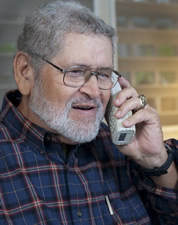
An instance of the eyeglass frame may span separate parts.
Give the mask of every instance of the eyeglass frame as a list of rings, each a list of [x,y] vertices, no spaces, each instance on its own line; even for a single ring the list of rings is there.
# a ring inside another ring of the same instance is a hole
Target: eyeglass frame
[[[81,87],[92,77],[90,76],[95,76],[97,79],[98,81],[98,78],[99,72],[95,71],[93,71],[92,70],[97,68],[86,68],[86,70],[88,69],[92,71],[89,74],[89,76],[87,80],[87,81],[85,81],[82,85],[77,87],[71,86],[66,84],[65,80],[65,76],[67,72],[70,72],[67,70],[76,66],[70,67],[67,69],[63,69],[53,63],[36,53],[30,53],[32,52],[28,53],[34,56],[39,57],[39,58],[55,68],[61,72],[64,73],[63,76],[63,82],[65,85],[66,86],[74,88],[79,88]],[[110,69],[113,73],[119,77],[123,76],[116,70]],[[110,90],[116,85],[117,81],[117,79],[114,84],[111,88],[106,88],[108,89],[100,88],[99,86],[99,89],[104,90]],[[79,65],[78,67],[80,67]]]

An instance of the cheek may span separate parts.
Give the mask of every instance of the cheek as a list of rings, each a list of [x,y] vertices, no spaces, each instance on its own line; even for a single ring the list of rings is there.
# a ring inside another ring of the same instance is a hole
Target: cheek
[[[63,77],[59,72],[54,70],[49,67],[50,68],[45,69],[42,75],[42,83],[43,91],[45,96],[49,101],[54,102],[61,98],[63,98],[64,93],[66,93],[65,88],[66,87],[63,83]]]
[[[62,93],[65,93],[65,87],[63,87],[63,86],[59,81],[54,79],[54,77],[52,80],[52,77],[49,77],[44,80],[43,81],[43,91],[46,98],[48,100],[52,102],[60,101],[59,102],[63,99],[63,96],[64,94]]]
[[[44,92],[46,99],[51,102],[60,107],[60,109],[64,109],[66,106],[68,102],[75,94],[76,90],[68,87],[58,82],[59,83],[55,82],[56,83],[49,82],[49,83],[45,85]]]

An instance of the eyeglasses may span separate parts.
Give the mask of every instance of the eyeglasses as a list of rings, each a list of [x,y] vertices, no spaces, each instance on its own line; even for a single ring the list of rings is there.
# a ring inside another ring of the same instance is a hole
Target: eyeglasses
[[[120,73],[117,71],[113,70],[110,68],[102,68],[98,69],[94,68],[90,68],[82,66],[73,66],[69,68],[65,69],[62,69],[46,59],[37,54],[32,54],[38,57],[42,60],[46,62],[58,70],[64,73],[63,80],[63,82],[66,86],[74,88],[79,88],[87,82],[91,77],[91,76],[95,76],[97,79],[99,88],[103,90],[107,90],[111,89],[116,85],[117,81],[117,79],[114,79],[114,76],[120,76]]]

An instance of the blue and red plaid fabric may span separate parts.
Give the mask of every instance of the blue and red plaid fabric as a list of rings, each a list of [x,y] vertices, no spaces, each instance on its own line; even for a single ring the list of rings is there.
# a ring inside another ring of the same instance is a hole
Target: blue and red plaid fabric
[[[178,224],[178,193],[172,190],[155,186],[150,179],[139,174],[134,168],[134,164],[118,151],[116,147],[112,144],[107,126],[101,123],[101,129],[96,139],[90,143],[72,146],[67,158],[59,143],[54,135],[33,124],[22,116],[17,109],[21,97],[18,91],[10,92],[5,98],[0,115],[0,225],[90,225],[116,225],[121,224],[130,225],[137,224],[141,225],[156,224]],[[177,149],[178,141],[170,139],[169,143],[174,149],[178,162],[178,154]],[[109,202],[105,200],[108,198]]]

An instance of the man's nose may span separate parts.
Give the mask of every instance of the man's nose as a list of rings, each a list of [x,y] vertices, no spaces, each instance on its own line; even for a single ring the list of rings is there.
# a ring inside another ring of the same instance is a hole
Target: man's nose
[[[95,98],[99,97],[101,93],[101,89],[99,87],[97,77],[95,74],[91,74],[93,75],[89,77],[89,78],[84,85],[82,85],[81,89],[80,87],[80,92],[84,93],[88,95],[92,98],[94,99]]]

